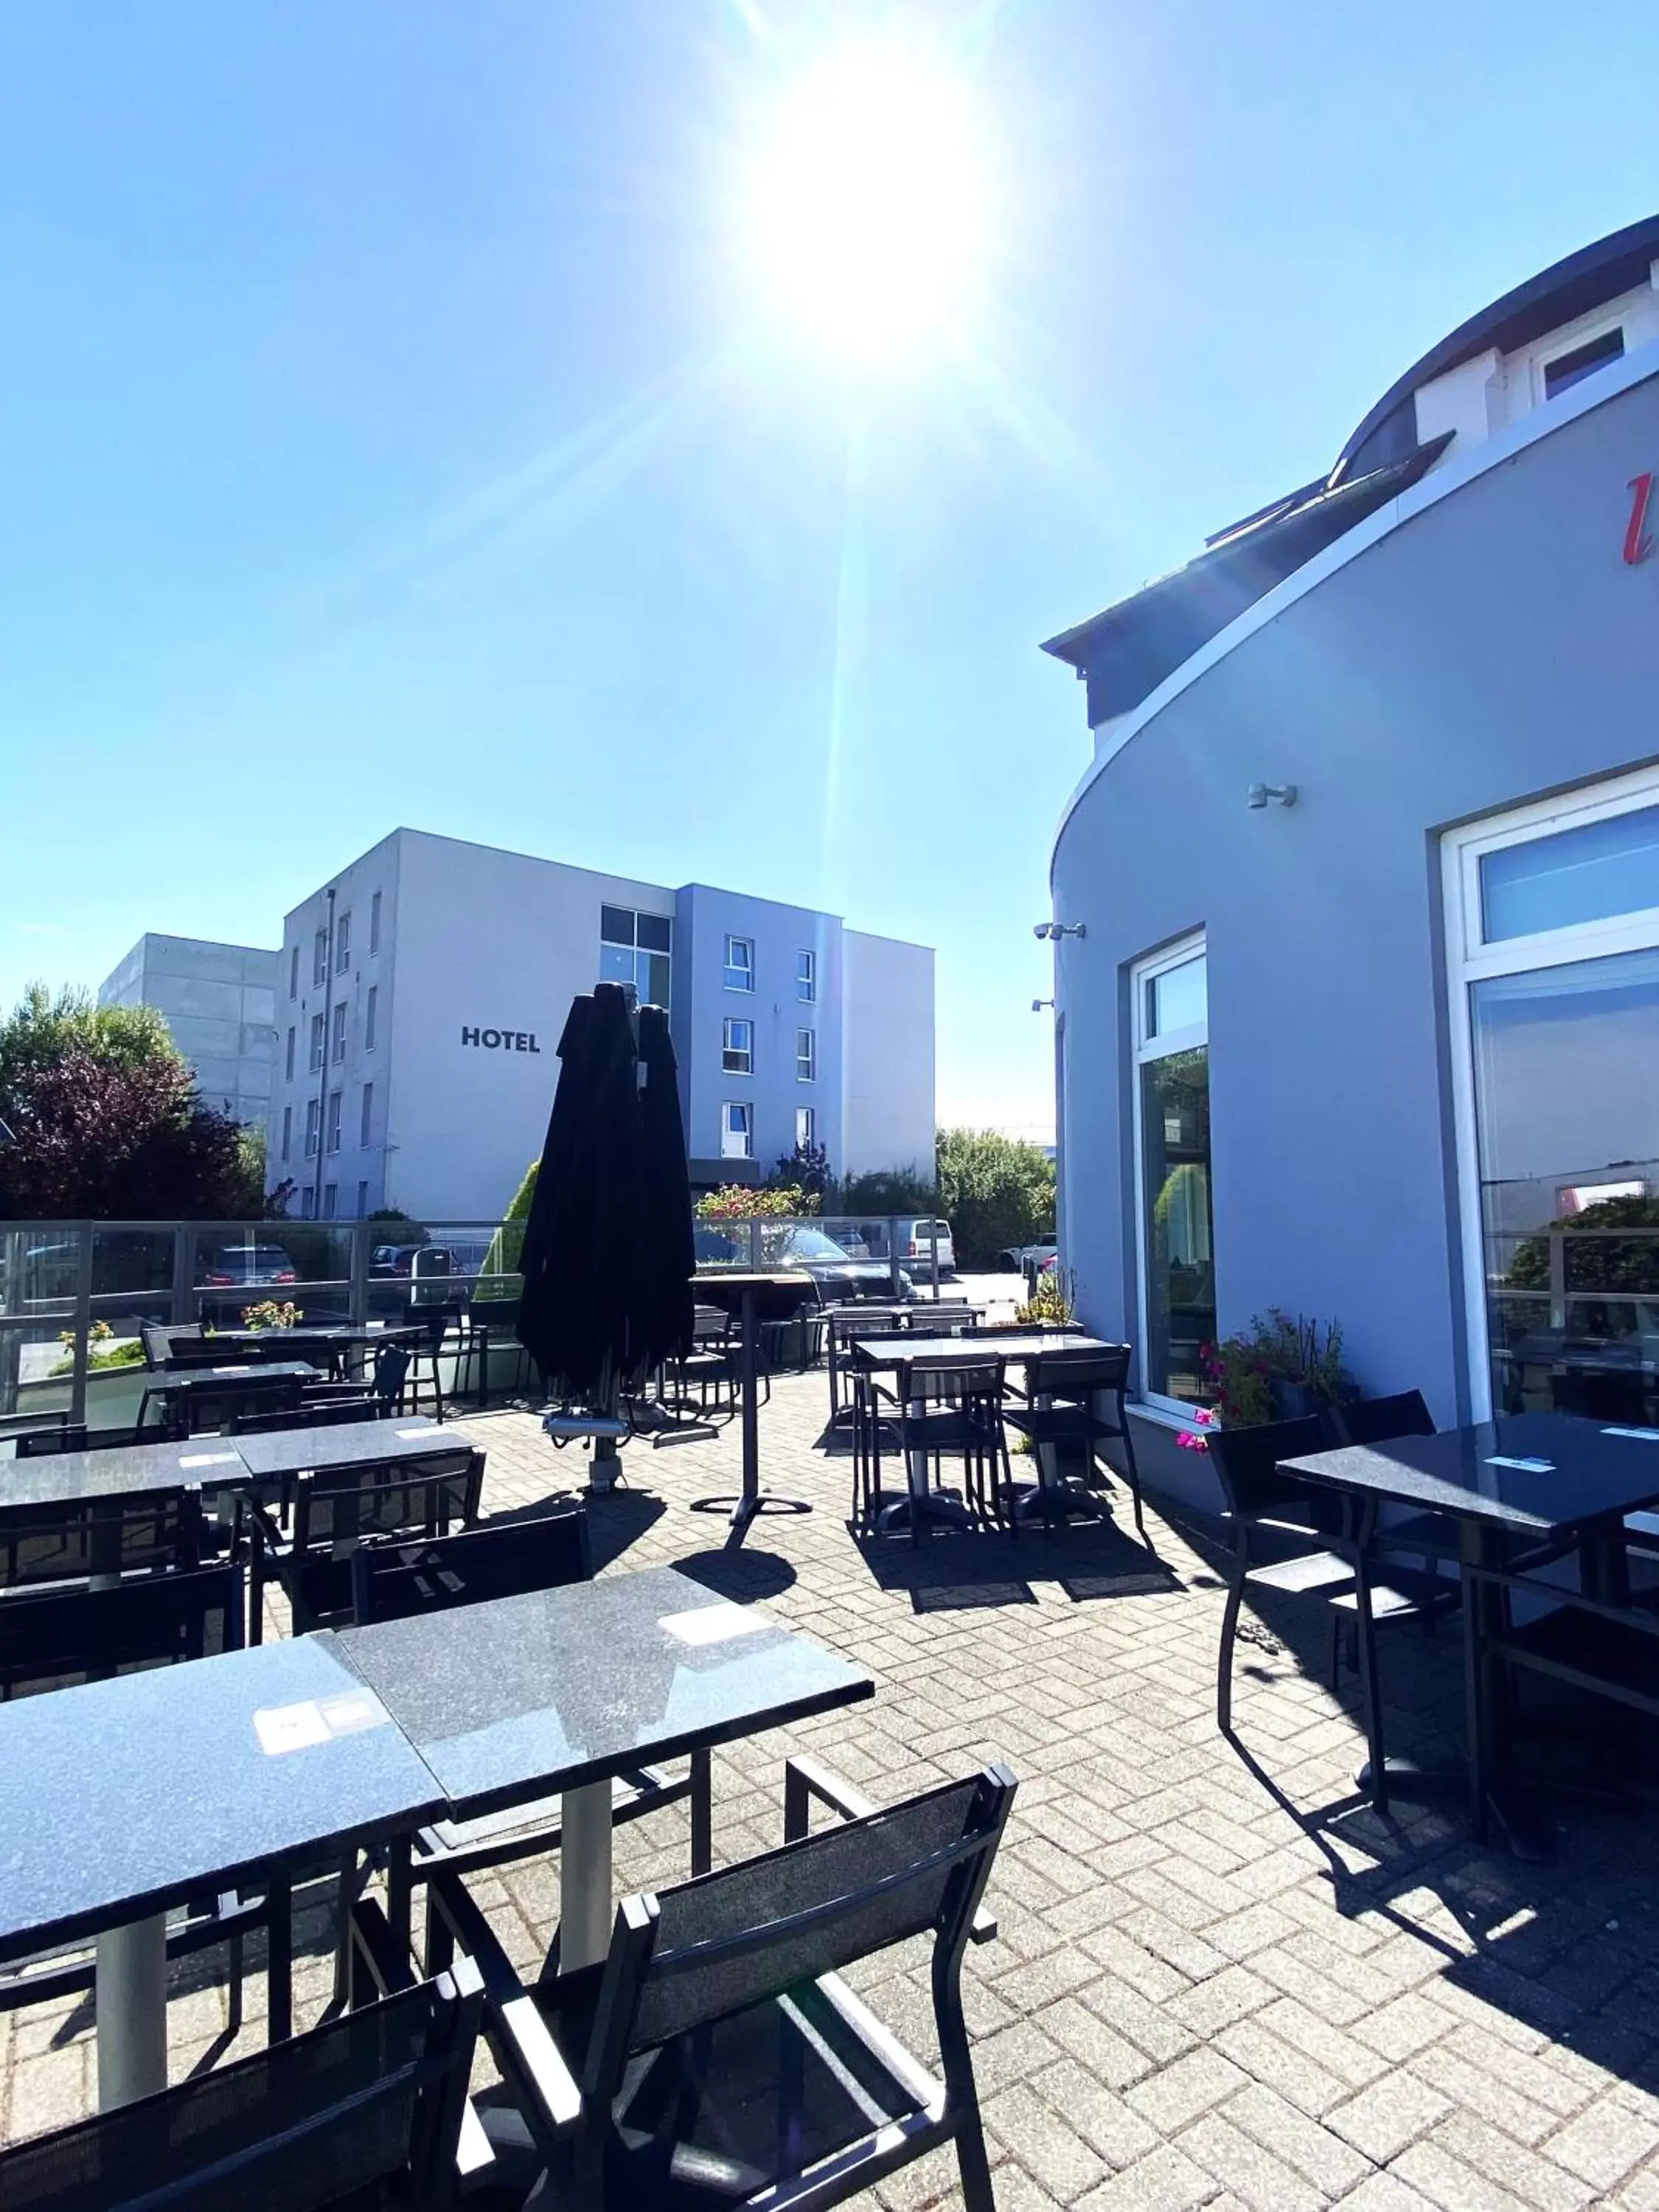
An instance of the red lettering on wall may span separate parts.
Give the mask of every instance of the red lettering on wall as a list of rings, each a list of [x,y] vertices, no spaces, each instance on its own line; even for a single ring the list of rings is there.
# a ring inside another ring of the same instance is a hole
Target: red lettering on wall
[[[1632,495],[1632,506],[1623,546],[1623,561],[1629,565],[1637,565],[1647,559],[1652,551],[1653,540],[1645,529],[1655,479],[1653,472],[1644,472],[1631,479],[1628,487]]]

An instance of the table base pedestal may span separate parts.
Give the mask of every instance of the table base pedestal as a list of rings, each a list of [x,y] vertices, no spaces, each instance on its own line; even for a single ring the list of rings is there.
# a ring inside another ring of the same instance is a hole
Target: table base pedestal
[[[165,1916],[159,1916],[106,1932],[97,1938],[95,1951],[96,2038],[99,2110],[106,2112],[167,2087],[167,1978]]]
[[[614,1915],[612,1863],[611,1785],[608,1779],[564,1792],[562,1798],[560,1970],[567,1971],[599,1963],[609,1952]]]

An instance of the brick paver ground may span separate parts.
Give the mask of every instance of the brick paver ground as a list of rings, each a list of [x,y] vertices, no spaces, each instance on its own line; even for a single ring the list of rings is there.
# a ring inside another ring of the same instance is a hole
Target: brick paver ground
[[[1352,1792],[1360,1750],[1350,1680],[1333,1696],[1322,1615],[1305,1603],[1246,1618],[1234,1711],[1242,1750],[1216,1734],[1212,1678],[1222,1595],[1206,1532],[1149,1510],[1150,1558],[1126,1525],[1058,1535],[856,1542],[847,1523],[851,1469],[825,1443],[823,1376],[781,1380],[762,1423],[766,1480],[816,1510],[759,1522],[741,1553],[723,1551],[724,1523],[689,1510],[692,1499],[735,1486],[737,1437],[625,1453],[629,1486],[592,1513],[603,1572],[672,1562],[737,1601],[757,1601],[877,1674],[874,1703],[716,1754],[716,1854],[737,1857],[779,1838],[782,1757],[808,1746],[878,1799],[999,1756],[1021,1775],[1021,1791],[993,1887],[1000,1938],[968,1956],[968,2006],[1002,2208],[1288,2212],[1340,2203],[1357,2212],[1571,2212],[1591,2203],[1659,2212],[1659,1937],[1653,1816],[1561,1800],[1552,1864],[1537,1868],[1472,1843],[1461,1803],[1403,1803],[1381,1820]],[[32,2133],[89,2110],[94,2086],[90,2004],[80,2002],[0,2020],[0,2137]],[[1448,1750],[1459,1700],[1457,1637],[1395,1629],[1382,1645],[1391,1746]],[[556,1452],[527,1414],[501,1412],[464,1424],[489,1453],[486,1510],[520,1511],[586,1478],[579,1454]],[[219,1955],[179,1967],[169,2002],[174,2074],[256,2044],[264,2028],[257,1972],[242,2039],[228,2039]],[[557,1863],[531,1863],[479,1889],[523,1962],[539,1960],[558,1914]],[[618,1836],[618,1881],[630,1887],[676,1879],[684,1868],[684,1829],[670,1813]],[[908,1955],[860,1978],[878,2008],[922,2051],[930,2049],[926,1976]],[[914,2166],[878,2192],[893,2210],[957,2201],[954,2165],[946,2154]],[[329,1916],[319,1904],[305,1917],[295,1995],[303,2021],[327,1999]]]

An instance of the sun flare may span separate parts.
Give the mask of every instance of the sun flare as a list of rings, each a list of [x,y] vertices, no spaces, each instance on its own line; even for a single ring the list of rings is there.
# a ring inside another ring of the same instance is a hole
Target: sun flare
[[[784,88],[759,135],[744,191],[749,249],[766,311],[823,352],[859,367],[907,363],[966,339],[983,273],[988,228],[983,131],[969,85],[941,54],[884,41],[848,49],[820,60]]]

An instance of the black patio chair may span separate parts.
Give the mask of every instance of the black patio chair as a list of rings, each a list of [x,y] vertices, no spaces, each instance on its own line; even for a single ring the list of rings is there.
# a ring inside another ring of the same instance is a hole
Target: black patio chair
[[[1516,1726],[1513,1697],[1502,1693],[1516,1673],[1547,1678],[1584,1694],[1659,1717],[1659,1615],[1650,1603],[1614,1603],[1524,1572],[1468,1565],[1463,1570],[1470,1614],[1470,1660],[1476,1687],[1471,1771],[1477,1840],[1486,1841],[1488,1804],[1500,1761]],[[1528,1619],[1516,1621],[1516,1599],[1522,1599]]]
[[[899,1304],[856,1304],[823,1309],[831,1423],[838,1423],[843,1412],[842,1383],[849,1366],[848,1350],[857,1337],[888,1335],[899,1332],[906,1310]]]
[[[229,1437],[302,1431],[308,1428],[352,1425],[385,1418],[386,1410],[378,1400],[367,1396],[351,1396],[314,1401],[307,1400],[294,1408],[235,1415],[227,1423],[225,1433]]]
[[[701,1419],[733,1417],[737,1412],[739,1376],[739,1351],[733,1319],[719,1307],[698,1305],[694,1308],[693,1350],[674,1358],[670,1366],[671,1387],[675,1397],[684,1403],[695,1391]]]
[[[1349,1445],[1378,1445],[1403,1437],[1435,1435],[1437,1428],[1421,1391],[1413,1390],[1340,1404],[1329,1410],[1335,1442]],[[1457,1525],[1454,1516],[1431,1512],[1409,1515],[1379,1528],[1376,1543],[1378,1553],[1405,1553],[1422,1559],[1425,1572],[1432,1572],[1436,1560],[1456,1561],[1461,1556]],[[1431,1608],[1425,1623],[1431,1632],[1435,1615]]]
[[[240,1648],[243,1641],[246,1594],[240,1565],[220,1565],[173,1572],[131,1576],[106,1589],[80,1583],[13,1591],[0,1598],[0,1701],[101,1680],[140,1668],[179,1663]],[[265,1918],[264,1908],[231,1892],[191,1907],[167,1926],[167,1954],[175,1959],[222,1942],[229,1950],[230,2027],[240,2027],[243,1981],[243,1936]],[[91,1990],[95,1965],[89,1948],[81,1944],[0,1966],[0,2014]]]
[[[441,1422],[445,1417],[441,1364],[446,1342],[453,1334],[462,1340],[456,1353],[458,1395],[463,1369],[470,1355],[467,1301],[453,1297],[439,1304],[410,1306],[405,1329],[407,1346],[385,1349],[407,1349],[410,1362],[404,1387],[408,1410],[420,1411],[422,1389],[430,1391],[434,1417]]]
[[[1125,1407],[1133,1347],[1126,1344],[1095,1350],[1055,1352],[1030,1364],[1024,1401],[1005,1405],[1004,1419],[1024,1436],[1035,1449],[1081,1454],[1085,1492],[1101,1486],[1099,1443],[1111,1439],[1121,1443],[1126,1464],[1121,1474],[1130,1491],[1135,1524],[1144,1541],[1146,1535],[1139,1478]],[[1050,1505],[1047,1485],[1039,1492],[1047,1519]]]
[[[827,2208],[871,2187],[933,2148],[955,2144],[966,2212],[993,2212],[994,2202],[960,1990],[960,1969],[1017,1786],[1007,1771],[994,1767],[811,1835],[804,1832],[808,1791],[793,1789],[782,1848],[618,1907],[609,1954],[599,1965],[560,1975],[551,1963],[527,1989],[464,1885],[445,1877],[428,1890],[429,1964],[457,1943],[478,1963],[485,1984],[485,2035],[549,2185],[549,2199],[580,2212],[661,2204]],[[931,1938],[933,2008],[944,2078],[937,2080],[844,1984],[842,1970],[910,1940]]]
[[[224,1379],[210,1389],[168,1394],[165,1381],[146,1390],[139,1406],[138,1431],[147,1439],[170,1435],[191,1436],[224,1428],[228,1421],[241,1413],[284,1409],[300,1404],[304,1376],[263,1374],[256,1365],[246,1374]],[[151,1399],[158,1399],[167,1410],[159,1426],[149,1420]]]
[[[251,1540],[250,1639],[262,1641],[264,1593],[275,1582],[291,1604],[294,1633],[349,1623],[353,1611],[352,1554],[361,1543],[380,1537],[442,1535],[455,1521],[470,1526],[477,1516],[484,1463],[483,1452],[459,1446],[438,1449],[418,1462],[372,1463],[299,1474],[293,1486],[290,1531],[284,1533],[264,1500],[245,1495],[241,1509]]]
[[[453,2207],[464,2179],[487,2176],[490,2153],[467,2100],[483,1997],[477,1969],[462,1957],[433,1979],[417,1982],[394,1952],[378,1909],[362,1904],[353,1922],[354,1976],[363,2002],[317,2029],[112,2112],[0,2151],[0,2201],[12,2212],[223,2212],[228,2205],[269,2212],[366,2212],[368,2206]]]
[[[592,1572],[586,1511],[580,1506],[496,1524],[485,1523],[429,1540],[378,1542],[360,1547],[351,1561],[356,1620],[360,1624],[403,1618],[588,1581]],[[441,1869],[465,1874],[550,1851],[562,1841],[562,1803],[557,1796],[467,1822],[440,1822],[416,1836],[412,1876],[418,1883]],[[691,1755],[688,1774],[676,1777],[658,1767],[640,1766],[617,1778],[612,1787],[612,1824],[622,1824],[686,1800],[690,1807],[692,1873],[705,1872],[712,1862],[711,1760],[707,1751]]]
[[[911,1454],[920,1455],[939,1475],[947,1456],[962,1462],[964,1500],[982,1527],[998,1525],[1016,1534],[1018,1528],[1011,1467],[1004,1430],[1004,1361],[963,1353],[909,1360],[898,1368],[894,1390],[899,1447],[908,1480]],[[920,1545],[922,1515],[912,1508],[908,1529],[913,1546]],[[881,1496],[878,1438],[872,1475],[878,1512]]]
[[[843,1410],[850,1410],[853,1479],[852,1519],[857,1526],[867,1526],[881,1498],[881,1441],[884,1425],[896,1441],[898,1403],[890,1381],[884,1381],[878,1372],[856,1363],[845,1366],[842,1377]],[[873,1335],[859,1339],[862,1342],[890,1346],[902,1342],[902,1337]]]
[[[1387,1809],[1388,1794],[1374,1634],[1380,1622],[1420,1616],[1428,1606],[1451,1611],[1460,1601],[1457,1585],[1391,1567],[1381,1580],[1371,1553],[1376,1524],[1376,1502],[1299,1480],[1281,1469],[1280,1462],[1332,1448],[1334,1425],[1322,1414],[1249,1428],[1206,1431],[1207,1453],[1224,1494],[1234,1548],[1218,1657],[1217,1718],[1222,1733],[1231,1734],[1231,1664],[1246,1587],[1320,1599],[1330,1616],[1332,1687],[1339,1686],[1344,1626],[1352,1624],[1369,1753],[1371,1797],[1378,1811]]]
[[[205,1541],[201,1493],[179,1487],[161,1487],[94,1499],[34,1505],[5,1502],[0,1488],[0,1589],[87,1582],[91,1577],[155,1574],[200,1565]]]

